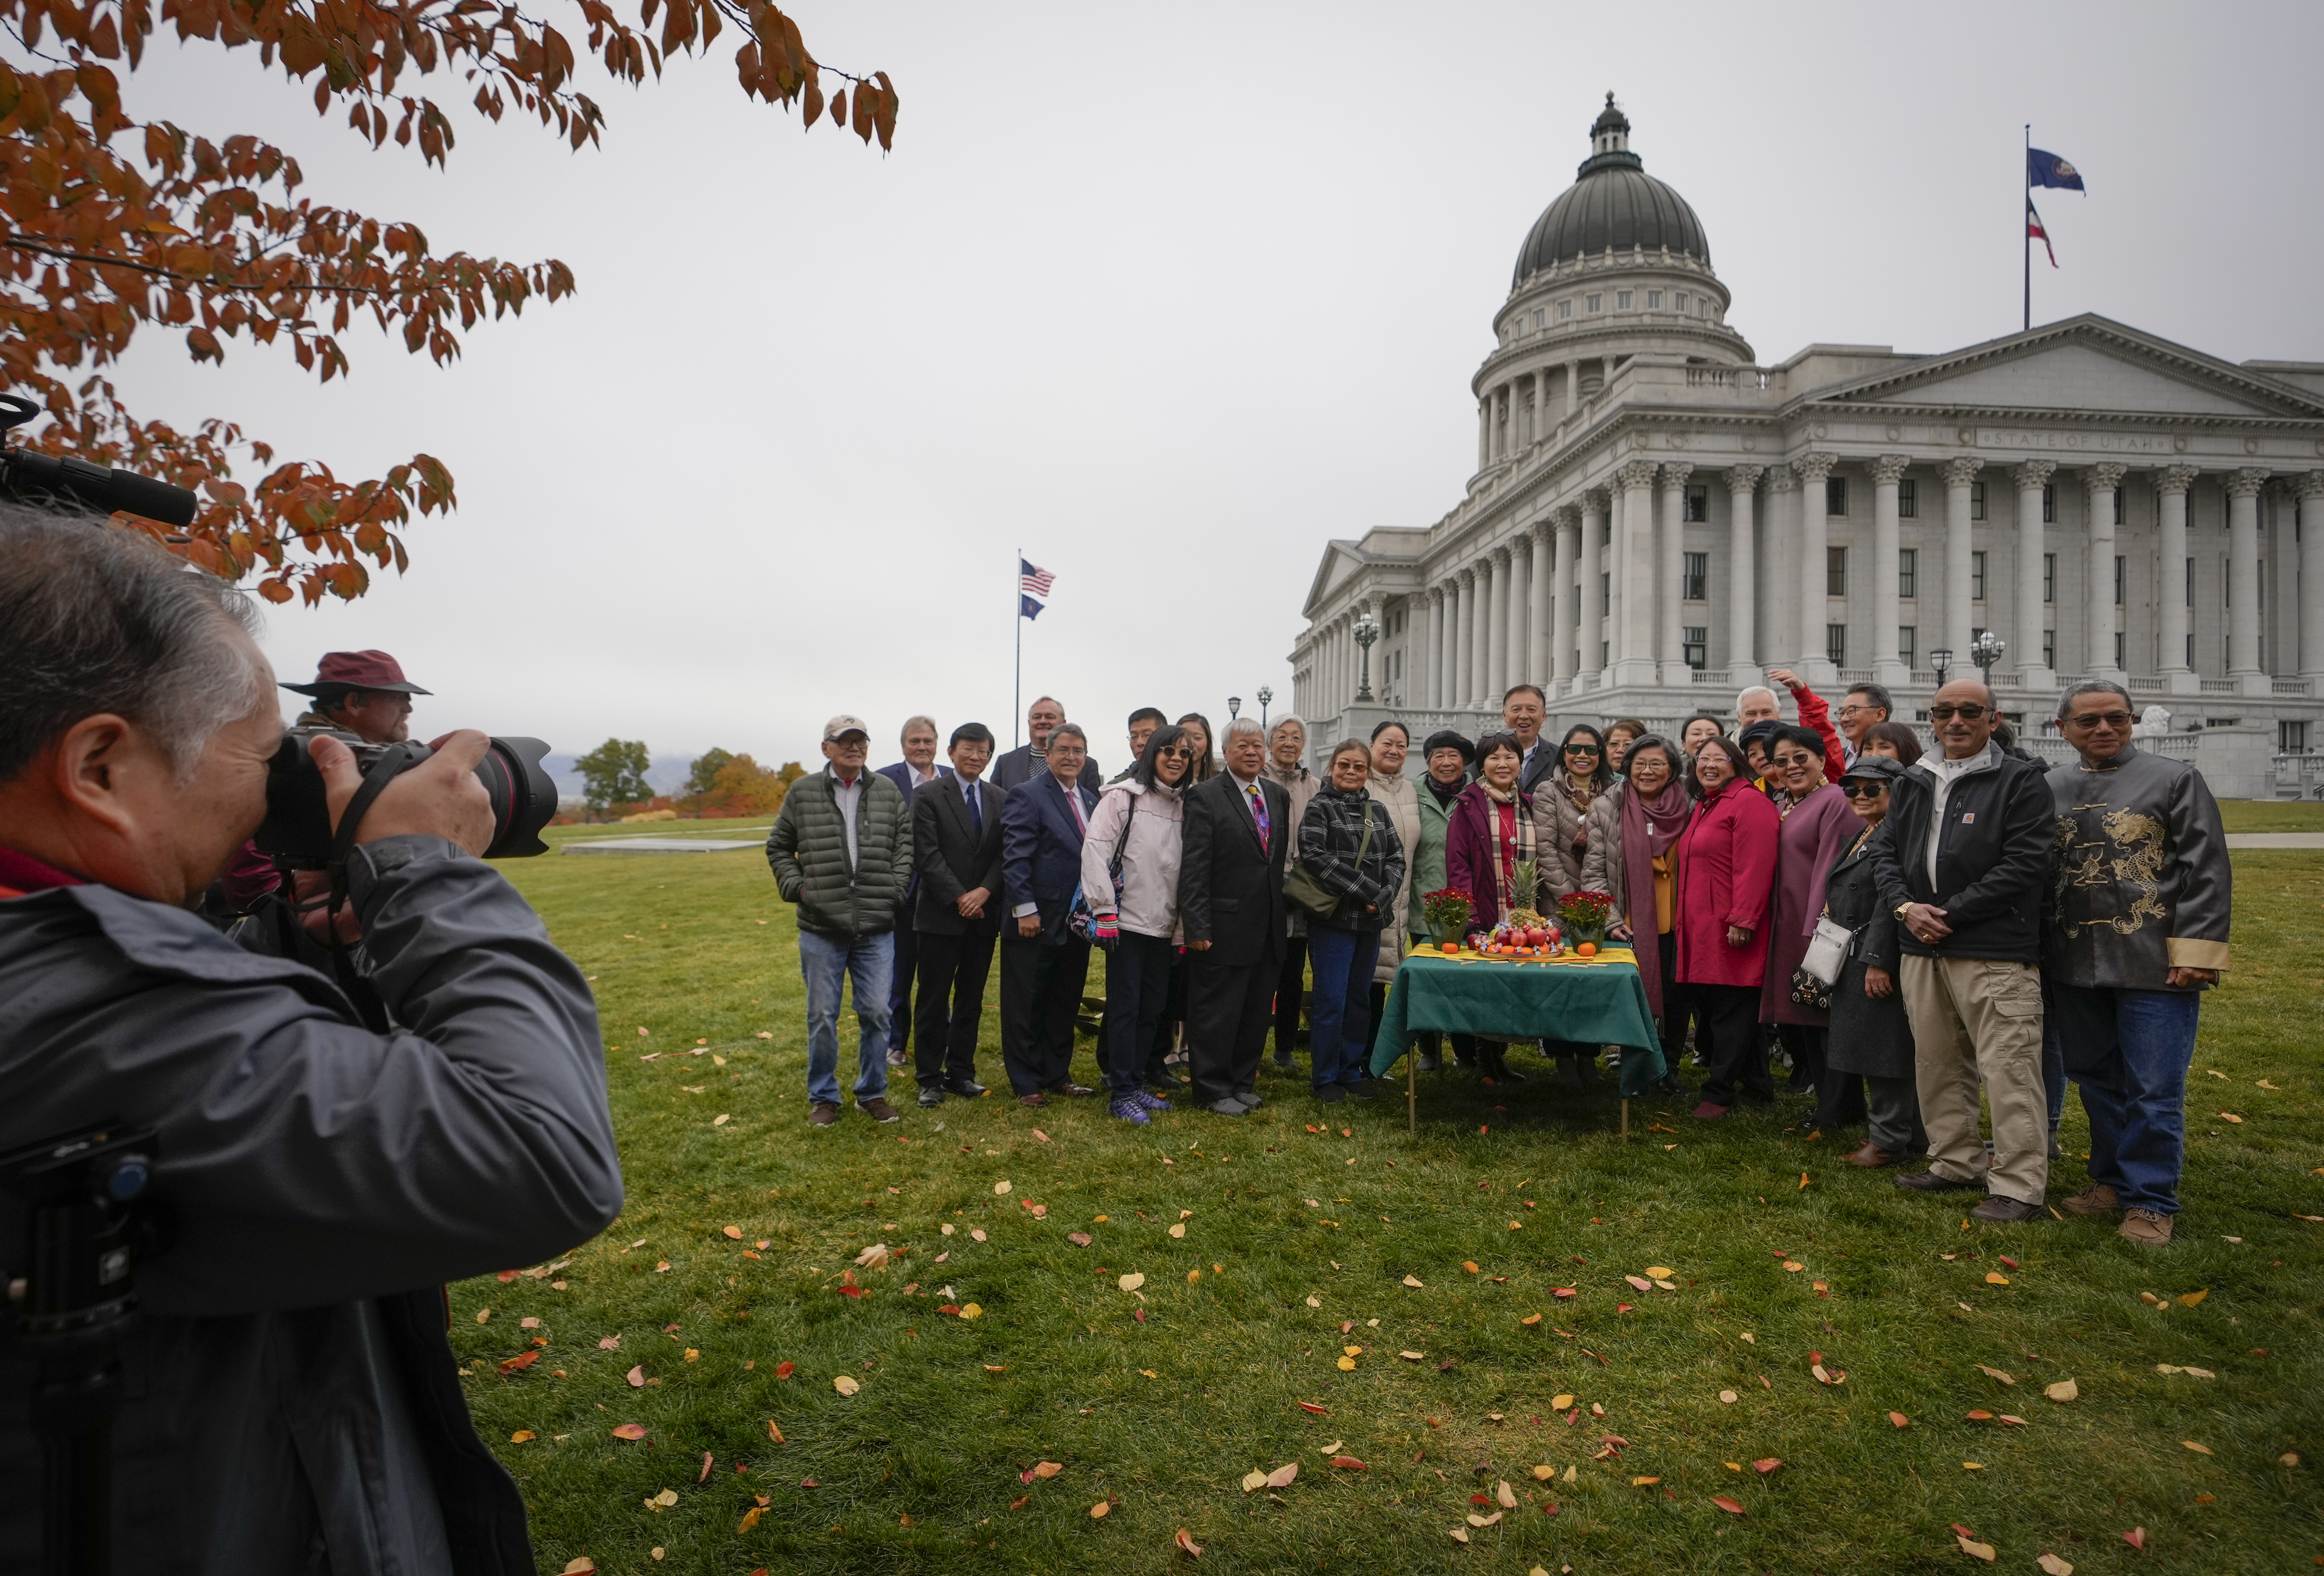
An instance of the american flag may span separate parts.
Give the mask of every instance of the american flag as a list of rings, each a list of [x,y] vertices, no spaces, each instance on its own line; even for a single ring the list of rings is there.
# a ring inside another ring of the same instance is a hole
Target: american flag
[[[1020,557],[1020,590],[1024,593],[1043,597],[1050,594],[1055,577],[1053,573],[1032,564]]]

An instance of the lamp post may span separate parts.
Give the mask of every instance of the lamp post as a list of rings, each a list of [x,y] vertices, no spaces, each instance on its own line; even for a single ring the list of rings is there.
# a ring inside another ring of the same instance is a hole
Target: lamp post
[[[1972,659],[1979,668],[1982,680],[1990,691],[1992,670],[2008,649],[2006,641],[1989,630],[1978,635],[1972,644],[1970,653]]]
[[[1362,650],[1359,687],[1354,699],[1359,703],[1369,703],[1374,700],[1370,680],[1369,665],[1370,650],[1381,634],[1379,625],[1370,613],[1366,613],[1357,622],[1352,631],[1353,637]]]
[[[1257,698],[1262,708],[1262,728],[1266,728],[1268,717],[1268,708],[1273,697],[1272,687],[1263,686],[1257,692]]]
[[[1240,696],[1230,696],[1227,703],[1230,714],[1231,722],[1237,718],[1241,703]]]
[[[1937,687],[1941,688],[1946,681],[1946,675],[1954,659],[1954,653],[1950,647],[1937,647],[1928,653],[1929,663],[1935,674]]]

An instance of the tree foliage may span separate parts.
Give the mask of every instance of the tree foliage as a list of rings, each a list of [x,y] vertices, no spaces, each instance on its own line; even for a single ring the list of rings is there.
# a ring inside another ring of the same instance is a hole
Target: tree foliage
[[[118,73],[137,70],[157,23],[152,0],[0,0],[9,35],[0,51],[0,382],[40,402],[48,417],[32,447],[163,477],[201,495],[197,521],[173,546],[194,562],[233,579],[253,576],[269,601],[362,595],[373,567],[405,567],[402,530],[413,518],[455,506],[454,476],[425,452],[371,480],[344,481],[322,461],[275,462],[274,447],[218,417],[186,429],[134,415],[105,373],[143,327],[180,329],[195,361],[223,362],[229,341],[287,346],[300,367],[325,382],[350,370],[342,337],[360,317],[442,365],[458,356],[461,333],[543,298],[553,303],[576,289],[572,272],[557,260],[521,263],[438,251],[418,226],[315,201],[290,154],[246,134],[217,137],[127,113]],[[898,98],[884,71],[863,79],[818,64],[791,18],[763,0],[636,0],[638,25],[624,23],[608,0],[556,0],[572,36],[546,19],[481,0],[165,0],[159,16],[180,39],[245,50],[312,89],[318,114],[337,112],[375,150],[392,141],[442,167],[454,147],[454,124],[427,87],[443,81],[494,123],[512,112],[534,117],[576,150],[600,140],[604,116],[579,83],[582,50],[613,80],[641,86],[674,54],[707,51],[731,22],[740,34],[733,64],[743,93],[891,146]],[[233,479],[237,453],[264,469],[253,486]],[[825,96],[826,73],[848,83]]]
[[[779,770],[760,767],[749,753],[727,757],[710,775],[710,781],[696,801],[703,813],[733,816],[758,816],[779,810],[789,784],[804,774],[804,769],[797,762],[787,763]]]
[[[584,779],[584,799],[593,810],[603,811],[614,805],[641,802],[653,797],[653,789],[645,776],[651,764],[650,753],[645,742],[626,742],[610,738],[594,751],[577,760],[575,766]]]
[[[721,748],[713,747],[696,758],[690,766],[687,779],[682,791],[682,797],[697,797],[711,792],[721,770],[736,757]]]

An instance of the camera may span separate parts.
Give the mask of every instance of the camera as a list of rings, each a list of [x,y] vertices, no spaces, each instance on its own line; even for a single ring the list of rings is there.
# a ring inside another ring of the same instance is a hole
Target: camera
[[[0,493],[34,506],[51,507],[63,503],[83,507],[103,516],[121,511],[181,529],[191,525],[198,502],[193,491],[119,469],[102,467],[75,457],[51,456],[20,447],[0,450]],[[17,395],[0,393],[0,434],[37,418],[42,409],[32,401]]]
[[[378,745],[340,730],[302,726],[288,730],[268,767],[266,816],[254,839],[259,849],[290,868],[323,869],[343,856],[363,809],[392,777],[429,758],[433,751],[416,741]],[[538,834],[557,811],[557,787],[540,762],[549,747],[540,739],[493,737],[475,772],[491,798],[493,824],[493,839],[482,856],[487,859],[539,855],[549,851]],[[348,807],[336,841],[321,775],[309,748],[312,740],[325,736],[337,739],[352,751],[365,787]]]

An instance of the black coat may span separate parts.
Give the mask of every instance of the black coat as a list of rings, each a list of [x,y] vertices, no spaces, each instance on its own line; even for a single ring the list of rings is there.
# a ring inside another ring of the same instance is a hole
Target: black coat
[[[1883,1077],[1908,1077],[1914,1072],[1914,1046],[1899,979],[1886,998],[1870,998],[1864,988],[1868,967],[1880,967],[1895,977],[1899,973],[1898,923],[1882,899],[1868,843],[1857,847],[1844,847],[1828,872],[1826,896],[1829,917],[1856,932],[1840,975],[1835,982],[1828,1037],[1827,1064],[1837,1072]]]
[[[988,784],[978,783],[982,813],[981,835],[973,827],[965,800],[966,784],[950,775],[917,790],[912,806],[914,865],[918,879],[912,924],[914,931],[950,935],[998,934],[1002,908],[1001,889],[1002,793]],[[958,913],[958,899],[978,886],[988,891],[983,920],[969,920]]]
[[[1941,826],[1931,827],[1936,783],[1927,757],[1894,782],[1890,812],[1868,850],[1889,910],[1909,900],[1944,908],[1952,934],[1932,947],[1900,928],[1899,944],[1905,954],[2039,963],[2042,908],[2055,828],[2055,814],[2043,765],[2010,757],[1989,744],[1985,762],[1958,779],[1945,802]],[[1938,838],[1936,881],[1929,880],[1928,854],[1932,834]]]
[[[1180,916],[1186,942],[1211,941],[1211,962],[1231,966],[1278,963],[1286,948],[1286,923],[1283,886],[1288,850],[1298,832],[1290,823],[1289,797],[1281,786],[1264,777],[1259,780],[1270,821],[1270,836],[1263,851],[1254,819],[1232,772],[1222,772],[1186,793],[1179,889]]]

